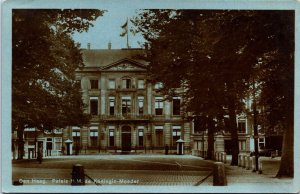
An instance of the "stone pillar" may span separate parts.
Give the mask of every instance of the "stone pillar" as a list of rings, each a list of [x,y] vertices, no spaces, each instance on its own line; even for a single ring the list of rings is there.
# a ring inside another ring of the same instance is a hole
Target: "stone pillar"
[[[117,125],[115,129],[115,146],[117,146],[118,150],[121,146],[121,126],[119,125]]]
[[[147,100],[147,114],[151,115],[152,113],[152,103],[153,105],[152,100],[152,84],[147,84],[147,92],[146,90],[147,94],[147,98],[146,96]]]
[[[80,139],[81,143],[81,153],[85,147],[86,148],[89,144],[89,140],[87,139],[89,139],[88,130],[89,132],[88,127],[82,127],[81,130],[80,137],[81,135]]]
[[[172,133],[171,124],[169,123],[165,123],[164,130],[164,142],[166,145],[167,143],[169,147],[171,146],[172,138]]]
[[[101,110],[100,113],[101,115],[105,115],[106,114],[105,109],[106,111],[106,94],[107,82],[106,77],[102,76],[101,75],[100,84],[101,82],[100,87],[100,94],[101,98],[100,96],[101,100],[100,98],[101,105],[100,106]]]
[[[89,96],[88,92],[89,88],[89,82],[88,78],[84,77],[82,77],[81,81],[82,97],[83,103],[89,105]],[[87,107],[84,109],[84,113],[88,113],[89,107]]]
[[[132,150],[137,144],[137,140],[138,130],[136,125],[133,125],[131,131],[131,138]]]
[[[165,119],[170,119],[171,115],[171,102],[167,100],[165,101],[164,102],[164,112],[163,112],[165,116]]]
[[[152,126],[151,124],[148,124],[146,132],[146,147],[148,150],[151,145],[151,140]]]
[[[151,137],[152,135],[151,142],[152,140],[151,145],[152,149],[154,149],[152,148],[156,146],[156,131],[154,126],[152,126]]]
[[[224,136],[219,134],[215,136],[215,151],[222,152],[224,151]]]
[[[98,104],[102,104],[100,106],[101,110],[100,113],[101,115],[105,115],[106,113],[106,101],[105,103],[106,99],[106,91],[105,90],[101,90],[101,94],[99,95],[101,95],[100,99],[100,103]]]

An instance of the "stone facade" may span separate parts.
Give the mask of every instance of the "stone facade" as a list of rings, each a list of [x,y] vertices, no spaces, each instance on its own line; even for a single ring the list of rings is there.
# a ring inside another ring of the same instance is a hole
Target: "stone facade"
[[[142,55],[144,51],[140,49],[105,49],[95,50],[88,49],[82,51],[85,67],[76,72],[78,81],[81,81],[82,95],[84,103],[88,105],[85,112],[92,115],[89,126],[79,128],[75,126],[71,126],[64,131],[63,141],[72,143],[65,143],[66,149],[71,149],[73,154],[78,150],[78,154],[84,153],[123,152],[164,153],[166,144],[169,148],[169,153],[176,153],[176,141],[179,139],[185,140],[184,145],[185,153],[190,153],[191,149],[190,135],[192,130],[192,122],[182,118],[180,111],[180,104],[183,100],[177,95],[172,101],[167,100],[157,90],[162,86],[159,84],[151,84],[147,79],[147,62],[134,58],[138,55]]]

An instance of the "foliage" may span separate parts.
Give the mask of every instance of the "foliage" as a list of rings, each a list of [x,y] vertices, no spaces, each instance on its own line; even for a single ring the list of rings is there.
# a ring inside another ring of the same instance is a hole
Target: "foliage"
[[[236,126],[236,115],[244,109],[243,99],[248,96],[249,82],[254,79],[258,82],[262,82],[262,101],[266,106],[272,108],[274,122],[278,118],[289,117],[286,111],[281,114],[277,114],[284,106],[284,98],[292,100],[293,91],[285,88],[288,84],[293,84],[293,68],[284,64],[291,62],[293,51],[291,45],[293,28],[291,21],[292,14],[288,11],[246,11],[224,10],[213,11],[209,10],[142,10],[135,19],[136,31],[142,33],[150,46],[148,53],[148,59],[150,63],[149,69],[154,82],[161,81],[164,85],[162,92],[169,95],[175,95],[176,89],[181,86],[185,87],[184,94],[186,111],[190,111],[197,115],[206,115],[220,118],[220,115],[228,114],[233,144],[233,165],[237,165],[238,139]],[[271,71],[276,71],[275,76],[282,74],[287,77],[280,79],[273,77]],[[265,76],[256,75],[261,71],[266,72]],[[288,111],[291,112],[292,105],[291,102],[288,106]],[[276,100],[270,99],[276,95]],[[278,104],[277,99],[283,103]],[[270,91],[272,96],[267,96]],[[224,112],[224,107],[229,108]],[[279,88],[275,85],[284,86]],[[277,94],[276,90],[281,90]]]
[[[19,128],[20,132],[25,127],[35,127],[50,130],[57,127],[64,127],[68,125],[81,125],[87,122],[88,116],[83,114],[84,106],[82,102],[80,90],[80,85],[75,77],[75,69],[83,67],[80,50],[75,44],[70,35],[75,31],[87,31],[89,27],[94,25],[90,23],[105,12],[98,10],[60,10],[56,9],[46,10],[38,10],[34,9],[28,10],[22,9],[14,9],[12,15],[13,26],[12,31],[12,119],[14,129]]]

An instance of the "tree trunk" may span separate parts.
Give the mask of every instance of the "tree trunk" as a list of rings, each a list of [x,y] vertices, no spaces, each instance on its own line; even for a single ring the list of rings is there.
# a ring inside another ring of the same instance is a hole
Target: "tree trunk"
[[[283,138],[283,144],[282,148],[281,161],[278,173],[277,173],[276,177],[294,177],[294,131],[293,122],[293,118],[292,115],[289,119],[287,127],[285,130]]]
[[[18,158],[16,159],[21,160],[22,160],[24,156],[24,141],[23,137],[24,131],[24,127],[21,125],[19,125],[17,130],[17,134],[18,140],[17,138],[18,148]]]
[[[233,98],[232,98],[230,99],[229,100],[228,110],[229,112],[229,118],[231,137],[231,142],[232,158],[231,165],[235,166],[238,165],[238,158],[239,150],[238,139],[237,126],[236,119],[235,106],[235,102]]]
[[[207,155],[206,159],[212,160],[214,156],[214,125],[213,121],[211,117],[208,117],[208,121],[207,125],[208,131],[208,144]]]

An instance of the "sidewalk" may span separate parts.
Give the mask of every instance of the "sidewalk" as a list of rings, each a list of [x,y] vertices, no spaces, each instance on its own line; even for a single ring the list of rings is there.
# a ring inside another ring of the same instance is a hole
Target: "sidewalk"
[[[259,192],[265,191],[263,192],[269,191],[267,192],[281,193],[290,192],[294,191],[293,187],[294,187],[292,178],[277,178],[275,177],[278,171],[280,164],[281,157],[272,158],[268,157],[261,157],[258,159],[262,161],[262,173],[260,174],[257,172],[252,172],[252,169],[248,170],[246,168],[235,166],[230,166],[231,160],[231,156],[227,156],[227,163],[225,164],[227,179],[228,186],[241,187],[250,188],[245,192],[256,192],[261,191]]]

